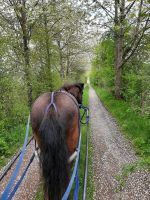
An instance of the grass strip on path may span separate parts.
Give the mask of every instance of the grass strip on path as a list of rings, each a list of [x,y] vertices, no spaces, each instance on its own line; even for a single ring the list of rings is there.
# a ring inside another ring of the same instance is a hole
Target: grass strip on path
[[[83,199],[82,198],[83,189],[84,175],[85,158],[86,152],[86,136],[87,132],[86,125],[81,125],[82,140],[81,147],[80,160],[79,169],[80,169],[79,173],[80,181],[80,185],[79,200]],[[88,150],[89,157],[88,158],[88,172],[87,189],[87,200],[93,200],[93,198],[94,184],[93,179],[92,162],[93,148],[92,148],[90,127],[89,126],[88,133],[89,142],[88,147],[89,147]],[[89,89],[87,86],[86,89],[84,91],[83,100],[83,104],[84,106],[88,106],[89,104]]]

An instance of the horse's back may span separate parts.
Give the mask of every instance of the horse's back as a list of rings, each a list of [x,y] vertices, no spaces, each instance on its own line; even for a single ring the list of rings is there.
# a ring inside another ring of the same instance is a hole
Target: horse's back
[[[78,108],[73,99],[65,94],[61,93],[56,93],[54,98],[54,102],[56,106],[57,110],[56,112],[53,107],[53,106],[50,107],[48,111],[48,113],[52,113],[51,112],[58,118],[58,120],[64,121],[62,122],[67,124],[66,125],[72,121],[74,117],[75,118],[78,118]],[[39,127],[42,121],[46,111],[46,109],[48,106],[50,102],[51,98],[51,93],[44,93],[43,95],[39,96],[33,104],[31,114],[31,118],[32,128],[36,130],[37,129],[39,129]]]

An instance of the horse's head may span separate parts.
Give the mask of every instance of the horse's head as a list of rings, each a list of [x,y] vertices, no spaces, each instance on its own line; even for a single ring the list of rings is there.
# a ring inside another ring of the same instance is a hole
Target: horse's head
[[[82,102],[82,97],[84,86],[84,84],[82,83],[78,83],[70,85],[65,85],[61,88],[73,95],[77,100],[80,105]]]

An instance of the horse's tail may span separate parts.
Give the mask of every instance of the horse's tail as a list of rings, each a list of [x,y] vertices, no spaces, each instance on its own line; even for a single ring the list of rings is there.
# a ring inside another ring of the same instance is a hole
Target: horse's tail
[[[42,122],[39,130],[41,141],[41,159],[42,169],[44,180],[44,188],[45,196],[50,200],[60,200],[67,187],[69,177],[68,166],[68,153],[66,144],[65,139],[65,128],[63,124],[63,122],[58,122],[57,117],[53,112],[53,116],[48,113],[44,118]]]

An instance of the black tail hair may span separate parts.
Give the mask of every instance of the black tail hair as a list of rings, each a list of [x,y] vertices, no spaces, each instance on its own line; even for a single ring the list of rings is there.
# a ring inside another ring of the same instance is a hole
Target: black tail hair
[[[41,141],[41,157],[42,171],[44,179],[44,189],[45,197],[49,199],[50,200],[60,200],[62,197],[66,189],[68,182],[69,178],[68,165],[68,153],[66,144],[65,139],[65,128],[62,122],[60,122],[55,114],[51,115],[48,113],[46,117],[44,117],[39,130]]]

